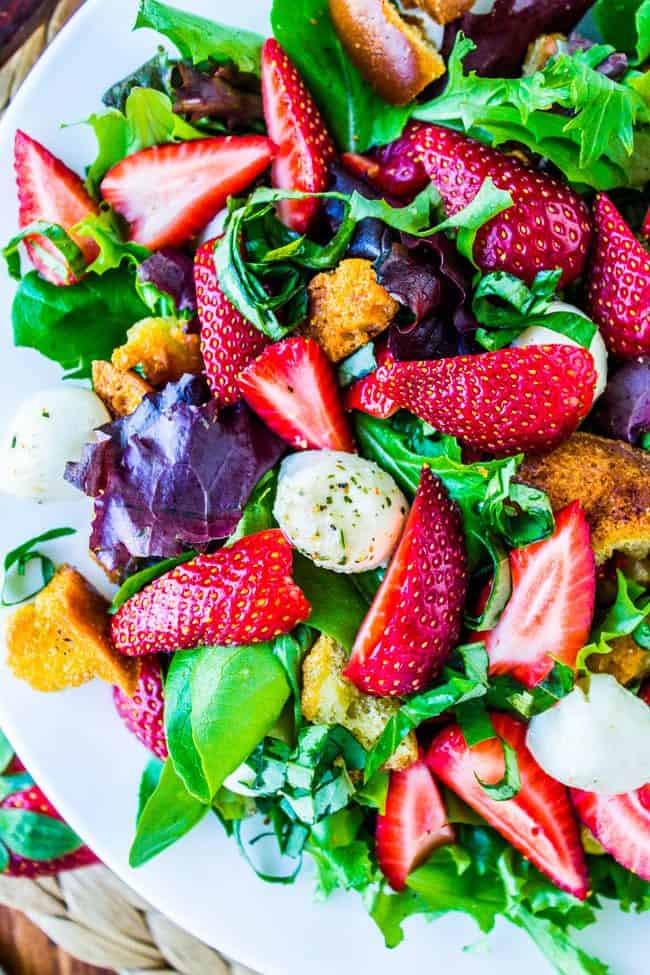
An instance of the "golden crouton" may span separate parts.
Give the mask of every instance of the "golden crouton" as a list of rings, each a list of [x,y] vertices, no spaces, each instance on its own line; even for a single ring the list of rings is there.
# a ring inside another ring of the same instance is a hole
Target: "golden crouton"
[[[621,684],[629,684],[650,675],[650,653],[639,646],[631,636],[624,636],[609,642],[613,650],[608,654],[592,654],[587,660],[587,664],[591,672],[612,674]]]
[[[305,659],[303,665],[302,711],[306,719],[315,723],[338,724],[350,731],[365,748],[369,749],[379,738],[387,722],[399,708],[399,701],[379,698],[364,694],[342,676],[347,657],[345,649],[328,636],[322,635]],[[385,767],[394,770],[403,769],[417,759],[418,748],[415,736],[412,732],[402,742]]]
[[[13,673],[38,691],[57,691],[81,685],[96,677],[117,685],[130,695],[135,693],[140,668],[139,661],[122,656],[114,649],[110,637],[110,620],[107,603],[76,570],[69,566],[61,566],[48,585],[37,596],[34,602],[21,607],[10,618],[7,630],[8,662]]]
[[[358,259],[346,259],[333,272],[317,274],[309,284],[309,309],[307,321],[301,328],[302,334],[317,341],[331,361],[337,362],[347,357],[385,330],[396,315],[399,305],[377,281],[376,274],[370,261]]]
[[[203,369],[203,362],[200,349],[200,336],[183,332],[182,324],[172,318],[147,318],[133,325],[127,333],[127,343],[114,351],[112,357],[112,365],[121,372],[126,372],[136,366],[140,367],[146,379],[155,386],[178,380],[186,373],[199,374]]]
[[[435,20],[440,24],[444,25],[462,16],[471,9],[476,0],[416,0],[417,4]]]
[[[152,386],[132,371],[122,372],[109,362],[105,361],[93,361],[92,366],[92,378],[94,391],[104,403],[110,414],[115,418],[122,417],[133,413],[146,394],[154,391]]]

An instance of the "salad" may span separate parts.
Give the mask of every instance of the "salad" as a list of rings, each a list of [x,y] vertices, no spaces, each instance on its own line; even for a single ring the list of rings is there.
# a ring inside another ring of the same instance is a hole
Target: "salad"
[[[99,677],[112,685],[116,713],[152,754],[143,774],[130,862],[137,867],[168,848],[206,817],[225,830],[263,880],[290,885],[310,860],[321,899],[341,890],[360,895],[390,948],[407,936],[409,916],[464,911],[487,933],[501,916],[529,933],[557,972],[599,975],[609,970],[572,939],[613,898],[626,912],[650,910],[650,55],[650,0],[413,0],[273,0],[270,38],[211,22],[154,0],[141,0],[135,28],[152,28],[170,43],[109,89],[90,119],[98,152],[82,177],[24,131],[15,134],[19,232],[3,251],[17,286],[12,312],[15,343],[59,363],[67,381],[26,399],[11,422],[3,452],[6,488],[34,501],[91,497],[90,552],[117,588],[110,606],[74,566],[54,566],[46,546],[72,529],[57,526],[6,555],[3,602],[14,608],[7,628],[8,664],[37,691],[56,692]]]

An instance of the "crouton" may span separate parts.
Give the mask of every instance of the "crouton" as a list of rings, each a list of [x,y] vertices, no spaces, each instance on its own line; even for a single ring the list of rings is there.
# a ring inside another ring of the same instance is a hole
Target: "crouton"
[[[587,661],[590,672],[611,674],[620,683],[626,685],[650,676],[650,652],[646,651],[636,643],[632,636],[625,636],[611,641],[612,651],[608,654],[592,654]]]
[[[127,333],[127,343],[114,351],[112,357],[112,365],[122,373],[139,366],[147,380],[155,386],[160,386],[179,379],[186,373],[199,374],[203,369],[203,362],[200,349],[200,336],[183,332],[182,324],[172,318],[147,318],[133,325]]]
[[[333,272],[317,274],[309,284],[309,308],[307,322],[300,328],[303,335],[315,339],[331,360],[337,362],[347,357],[385,330],[396,315],[399,305],[378,282],[374,269],[370,261],[359,259],[346,259]]]
[[[303,665],[302,711],[306,719],[315,723],[340,724],[353,734],[365,749],[369,749],[379,738],[387,722],[399,708],[399,701],[379,698],[364,694],[342,676],[347,657],[345,649],[330,637],[322,635],[305,659]],[[392,770],[404,769],[418,758],[418,748],[415,736],[412,732],[402,742],[385,767]]]
[[[416,0],[417,5],[430,15],[435,20],[440,24],[444,25],[462,16],[470,10],[477,0]]]
[[[114,419],[128,415],[134,412],[146,394],[154,391],[153,387],[134,372],[130,371],[122,372],[109,362],[105,361],[93,361],[92,366],[92,378],[94,390],[106,407]]]
[[[59,568],[51,582],[40,592],[32,603],[22,606],[10,617],[7,630],[8,664],[13,673],[39,691],[57,691],[81,685],[96,677],[117,685],[130,695],[135,693],[140,669],[139,661],[119,655],[110,640],[110,618],[107,612],[108,604],[74,568],[65,565]]]

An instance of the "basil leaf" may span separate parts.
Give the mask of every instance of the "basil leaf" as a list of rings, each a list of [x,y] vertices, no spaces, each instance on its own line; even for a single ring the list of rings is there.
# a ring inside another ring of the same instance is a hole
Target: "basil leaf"
[[[467,206],[438,225],[437,231],[449,230],[453,229],[458,231],[456,245],[460,253],[476,266],[473,255],[474,245],[478,231],[488,222],[500,213],[513,206],[513,199],[509,192],[498,189],[489,176],[484,181],[475,197]]]
[[[27,772],[8,775],[0,776],[0,803],[9,796],[15,793],[30,789],[34,784],[32,777]]]
[[[505,740],[493,733],[492,738],[497,738],[503,749],[505,767],[502,779],[498,782],[493,784],[485,782],[475,773],[476,778],[484,792],[494,801],[507,801],[515,797],[521,789],[521,781],[516,750]]]
[[[466,743],[470,748],[483,742],[493,739],[495,735],[494,728],[483,699],[475,699],[467,702],[456,708],[456,719],[463,733]]]
[[[0,772],[4,772],[6,770],[13,758],[15,753],[12,744],[2,731],[0,729]]]
[[[174,653],[165,682],[164,705],[165,732],[170,757],[176,772],[189,792],[196,798],[209,804],[212,794],[204,774],[201,758],[194,742],[192,730],[192,713],[191,680],[193,672],[202,651],[197,649]]]
[[[55,573],[55,566],[51,559],[39,551],[35,550],[35,546],[60,538],[76,534],[76,529],[66,528],[53,529],[31,539],[9,552],[5,557],[3,565],[4,573],[3,585],[0,596],[1,605],[8,607],[20,604],[31,598],[48,585]],[[18,598],[10,598],[11,591],[16,586],[17,578],[24,578],[28,564],[33,561],[38,561],[40,566],[42,581],[42,585],[26,593],[14,593]]]
[[[379,813],[384,814],[385,812],[390,781],[390,773],[383,771],[377,771],[369,781],[358,787],[354,795],[355,802],[362,806],[366,806],[378,810]]]
[[[572,668],[556,660],[550,674],[539,684],[531,690],[509,675],[503,675],[491,678],[487,694],[487,703],[490,710],[509,711],[527,721],[551,707],[575,688],[575,674]]]
[[[352,648],[354,641],[368,610],[368,606],[349,576],[320,568],[296,551],[293,557],[293,574],[295,582],[300,586],[312,608],[308,622],[309,626],[333,638],[348,650]]]
[[[170,758],[163,766],[158,783],[146,800],[140,813],[137,824],[136,833],[129,855],[129,865],[134,868],[142,865],[165,850],[197,825],[209,810],[209,804],[203,803],[190,794],[176,772]],[[150,779],[147,783],[147,788],[152,784]]]
[[[138,797],[138,809],[136,819],[136,824],[139,822],[144,808],[149,799],[159,784],[163,768],[164,763],[156,757],[152,757],[148,762],[143,772],[140,783]]]
[[[9,868],[11,860],[9,851],[6,846],[2,843],[0,843],[0,873],[6,873]]]
[[[519,466],[519,458],[508,458],[494,471],[487,485],[484,499],[479,505],[480,514],[491,530],[512,548],[520,548],[549,536],[554,531],[554,516],[549,497],[542,491],[524,484],[513,482]]]
[[[133,88],[144,88],[156,90],[173,95],[172,74],[175,63],[164,48],[159,47],[156,54],[122,79],[109,87],[102,97],[102,103],[106,106],[124,112],[126,101]]]
[[[301,667],[305,653],[312,641],[309,628],[299,626],[296,631],[300,639],[290,635],[280,636],[273,641],[272,651],[282,666],[292,694],[294,725],[295,731],[299,730],[303,724],[301,705]]]
[[[276,527],[273,511],[277,486],[277,480],[278,474],[276,469],[272,469],[265,474],[257,484],[250,497],[235,531],[228,540],[227,545],[231,545],[242,538],[272,528]]]
[[[133,596],[155,580],[166,574],[177,566],[186,562],[195,557],[197,553],[191,549],[181,555],[161,560],[129,577],[118,590],[113,599],[109,613],[114,614]]]
[[[66,823],[40,813],[18,809],[2,809],[0,811],[0,839],[15,855],[41,862],[45,862],[74,852],[82,846],[82,841]]]
[[[6,260],[8,272],[13,279],[20,280],[22,276],[19,248],[26,238],[38,235],[46,238],[54,245],[60,253],[65,266],[62,276],[67,277],[68,270],[75,278],[81,277],[86,269],[86,259],[81,249],[62,226],[42,220],[36,220],[23,229],[9,241],[2,251],[2,255]]]
[[[247,824],[249,829],[253,828],[252,822],[236,821],[234,825],[234,834],[243,857],[259,878],[265,882],[270,884],[289,885],[294,883],[301,869],[302,863],[301,851],[308,832],[301,827],[302,842],[300,851],[296,856],[285,853],[288,863],[288,869],[284,873],[279,870],[271,874],[263,868],[253,854],[259,850],[261,841],[274,839],[273,834],[268,831],[258,832],[251,837],[244,836],[243,829]]]
[[[579,671],[588,671],[588,658],[592,655],[606,655],[612,651],[611,641],[624,636],[634,636],[638,632],[643,635],[642,628],[650,615],[650,595],[633,581],[628,579],[620,569],[617,572],[617,594],[614,603],[594,627],[590,636],[590,643],[579,652],[575,667]]]

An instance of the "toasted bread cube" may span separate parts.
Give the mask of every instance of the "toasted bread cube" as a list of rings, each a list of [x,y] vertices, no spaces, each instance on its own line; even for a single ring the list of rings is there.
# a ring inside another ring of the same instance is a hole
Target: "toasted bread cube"
[[[92,378],[94,390],[114,418],[130,415],[138,407],[145,395],[154,391],[153,387],[134,372],[130,371],[123,372],[115,368],[109,361],[93,361],[92,366]]]
[[[462,16],[470,10],[474,5],[477,0],[416,0],[417,4],[435,20],[440,24],[444,25]]]
[[[373,746],[380,736],[387,722],[399,708],[400,702],[364,694],[342,676],[347,658],[346,650],[330,637],[322,635],[304,660],[303,671],[302,711],[307,720],[316,723],[343,725],[367,749]],[[410,733],[401,743],[395,753],[386,764],[385,769],[398,770],[405,768],[418,758],[418,748],[415,733]]]
[[[137,366],[141,368],[146,379],[156,387],[178,380],[186,373],[199,374],[203,369],[203,362],[200,349],[200,336],[184,332],[182,324],[172,318],[147,318],[133,325],[128,331],[126,344],[116,349],[112,356],[112,365],[118,370],[125,373]]]
[[[631,636],[625,636],[611,641],[612,651],[608,654],[592,654],[586,662],[591,672],[612,674],[619,683],[626,685],[650,676],[650,653],[639,646]]]
[[[14,674],[28,683],[36,690],[47,692],[79,686],[97,677],[120,687],[129,695],[135,693],[140,669],[138,661],[120,655],[114,648],[110,638],[110,620],[107,601],[93,589],[81,574],[71,567],[64,565],[58,569],[54,577],[32,602],[19,608],[10,618],[7,629],[8,663]]]
[[[370,261],[359,259],[348,259],[341,262],[334,271],[316,275],[309,284],[309,308],[307,321],[301,328],[301,333],[316,340],[331,361],[337,362],[347,357],[385,330],[394,318],[399,308],[398,302],[378,283],[375,271]]]

